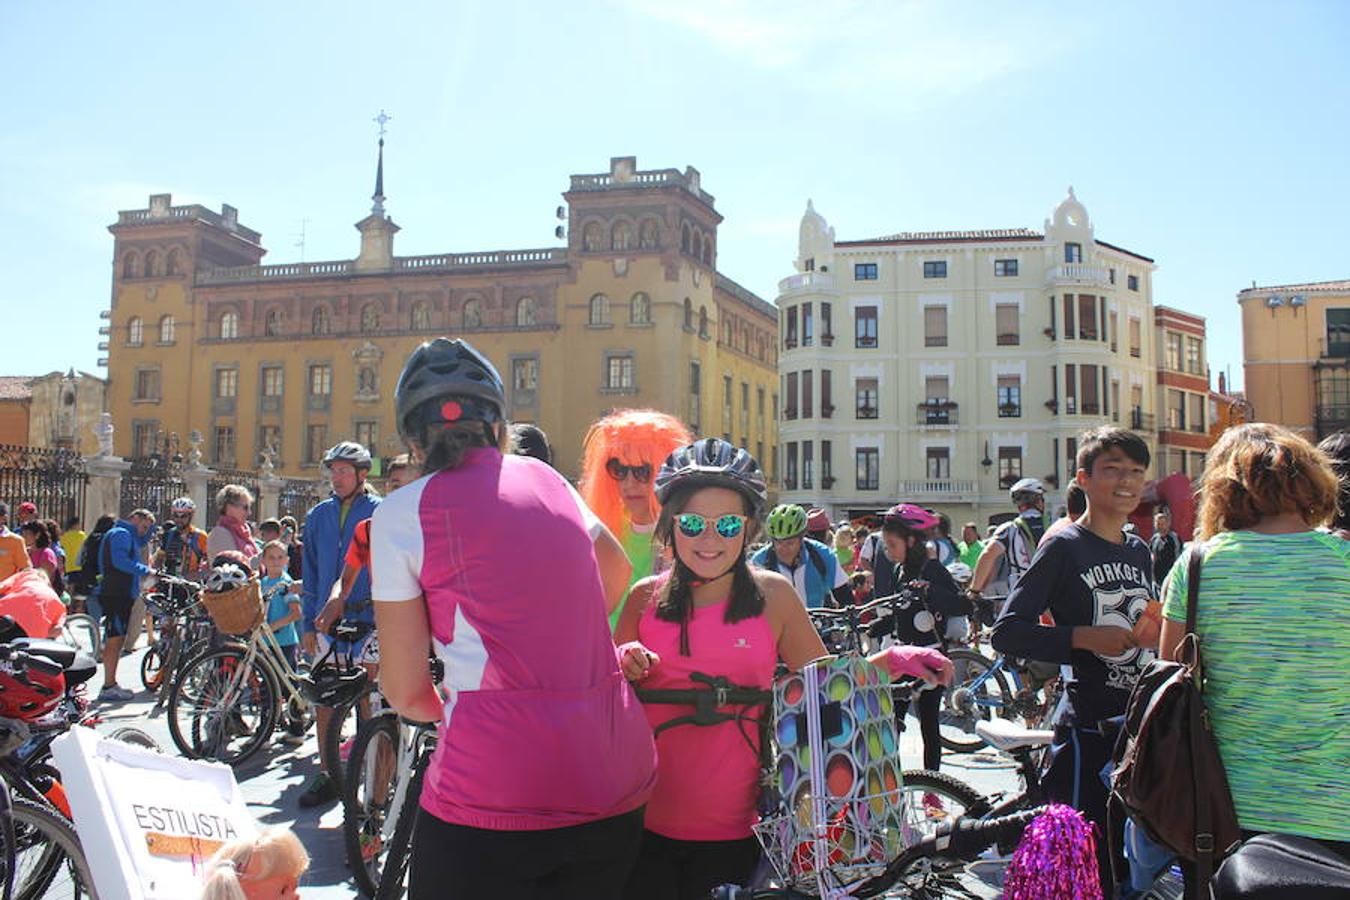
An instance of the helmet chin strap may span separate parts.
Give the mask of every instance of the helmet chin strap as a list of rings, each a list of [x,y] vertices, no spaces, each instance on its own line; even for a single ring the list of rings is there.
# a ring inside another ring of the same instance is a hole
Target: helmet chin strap
[[[706,585],[720,579],[733,571],[744,555],[744,548],[742,548],[741,554],[725,569],[717,575],[710,578],[701,578],[696,576],[692,568],[680,558],[678,552],[674,553],[676,560],[685,570],[688,576],[685,580],[689,587],[694,588]]]

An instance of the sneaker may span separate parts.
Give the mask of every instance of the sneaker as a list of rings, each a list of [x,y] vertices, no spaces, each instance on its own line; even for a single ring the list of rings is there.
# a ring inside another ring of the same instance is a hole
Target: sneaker
[[[132,700],[135,697],[133,692],[118,685],[114,684],[103,687],[97,697],[97,700],[101,702],[124,702]]]
[[[289,732],[283,732],[279,739],[279,742],[288,746],[297,747],[302,746],[305,741],[305,736],[301,734],[300,735]]]
[[[331,802],[337,799],[337,789],[335,784],[326,773],[317,775],[299,799],[299,805],[303,808],[308,808]]]

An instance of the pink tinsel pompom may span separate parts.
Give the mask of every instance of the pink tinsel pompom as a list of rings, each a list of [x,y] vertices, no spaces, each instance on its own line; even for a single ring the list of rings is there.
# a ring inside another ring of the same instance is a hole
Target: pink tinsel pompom
[[[1092,828],[1079,812],[1065,805],[1056,804],[1050,806],[1026,828],[1006,873],[1004,897],[1008,900],[1103,900]]]

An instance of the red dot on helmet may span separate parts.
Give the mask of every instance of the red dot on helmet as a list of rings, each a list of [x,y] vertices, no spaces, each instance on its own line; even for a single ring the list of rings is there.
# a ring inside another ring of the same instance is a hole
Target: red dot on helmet
[[[457,401],[449,400],[442,404],[440,411],[443,420],[450,422],[458,421],[461,417],[463,413],[462,407]]]

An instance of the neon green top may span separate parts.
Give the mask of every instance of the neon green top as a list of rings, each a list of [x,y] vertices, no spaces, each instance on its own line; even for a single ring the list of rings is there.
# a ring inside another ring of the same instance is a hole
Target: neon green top
[[[651,575],[654,555],[653,542],[653,534],[654,526],[649,526],[645,530],[635,529],[632,523],[626,521],[621,542],[632,567],[629,588],[638,581]],[[609,617],[611,632],[617,627],[618,618],[624,606],[623,601]],[[625,592],[624,602],[628,599]]]
[[[1278,536],[1237,530],[1213,537],[1203,564],[1197,622],[1205,674],[1204,696],[1242,829],[1350,841],[1350,818],[1344,813],[1350,802],[1350,692],[1345,685],[1345,662],[1350,659],[1350,542],[1315,530]],[[1189,546],[1178,560],[1164,590],[1164,615],[1173,622],[1186,621]]]

